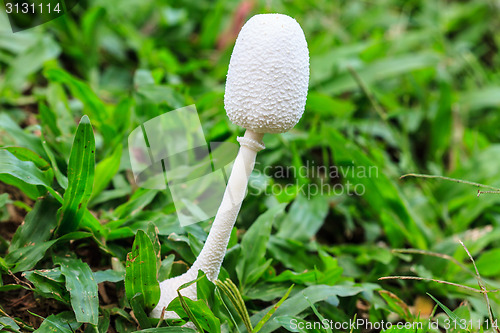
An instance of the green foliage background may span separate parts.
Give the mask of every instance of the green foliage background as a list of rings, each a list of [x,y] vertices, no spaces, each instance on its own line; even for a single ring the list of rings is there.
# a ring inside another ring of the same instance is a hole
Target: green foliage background
[[[71,330],[126,332],[146,328],[144,318],[132,317],[124,286],[125,263],[137,230],[147,231],[154,248],[157,233],[161,244],[160,279],[179,275],[193,262],[209,230],[211,221],[180,228],[169,192],[137,188],[131,175],[126,136],[143,122],[174,109],[195,103],[208,141],[234,142],[243,131],[229,122],[223,107],[224,81],[234,40],[241,24],[253,14],[279,12],[293,17],[302,25],[310,50],[311,73],[309,93],[304,117],[291,133],[265,136],[266,150],[259,153],[257,170],[251,178],[251,188],[261,194],[247,196],[236,224],[220,278],[229,277],[239,289],[254,326],[294,283],[290,296],[260,331],[294,331],[290,319],[318,321],[324,318],[342,323],[354,318],[427,322],[430,293],[443,304],[431,316],[445,326],[447,317],[484,322],[490,316],[485,296],[465,288],[419,280],[377,280],[381,277],[402,275],[447,281],[478,289],[475,272],[459,238],[469,250],[488,289],[500,289],[500,194],[481,194],[472,186],[435,179],[400,179],[401,175],[413,172],[440,175],[500,187],[500,55],[500,4],[493,0],[456,1],[394,0],[366,1],[239,1],[87,0],[69,14],[39,27],[12,35],[5,16],[0,14],[0,191],[0,331]],[[219,321],[228,332],[247,329],[228,299],[215,297],[213,288],[204,294],[211,310],[199,306],[212,323]],[[373,170],[370,174],[349,173],[335,177],[317,174],[278,176],[269,169],[312,167]],[[309,196],[301,190],[326,183],[332,186],[354,184],[365,190],[361,196],[348,191]],[[500,309],[500,296],[493,292],[489,294],[489,305],[495,319]],[[30,313],[12,301],[28,294]],[[398,253],[390,250],[409,247],[421,253]],[[288,184],[293,191],[274,191]],[[306,332],[336,331],[320,328]],[[26,222],[19,229],[19,217]],[[103,287],[111,296],[102,296]],[[175,308],[186,316],[179,304]],[[417,332],[436,332],[426,328]]]

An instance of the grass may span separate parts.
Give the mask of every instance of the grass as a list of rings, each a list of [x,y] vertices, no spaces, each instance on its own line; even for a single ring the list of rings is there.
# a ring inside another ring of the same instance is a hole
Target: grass
[[[0,331],[111,332],[192,332],[180,326],[191,318],[202,331],[258,332],[370,332],[366,327],[306,326],[323,320],[339,323],[366,319],[374,323],[423,323],[407,332],[498,332],[494,325],[500,312],[500,205],[500,145],[500,74],[498,2],[490,0],[458,1],[435,0],[329,1],[192,1],[86,0],[68,14],[41,26],[12,35],[5,14],[0,16]],[[211,220],[181,228],[170,190],[142,188],[135,182],[130,163],[128,135],[146,121],[180,107],[195,103],[207,142],[235,143],[242,130],[228,121],[223,107],[224,81],[236,33],[248,16],[275,11],[294,17],[303,27],[310,51],[311,75],[305,115],[290,133],[265,136],[266,149],[260,152],[245,200],[230,241],[217,286],[201,275],[197,283],[199,301],[181,297],[170,305],[183,319],[158,322],[147,317],[158,296],[157,281],[182,274],[193,263],[210,229]],[[405,332],[395,326],[371,331]]]

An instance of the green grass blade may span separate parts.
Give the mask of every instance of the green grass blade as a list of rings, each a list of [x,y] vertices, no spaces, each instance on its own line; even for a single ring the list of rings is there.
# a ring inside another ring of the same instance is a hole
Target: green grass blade
[[[83,116],[77,129],[69,161],[68,172],[68,188],[64,195],[64,200],[61,213],[62,215],[58,230],[58,234],[63,234],[77,230],[81,220],[86,210],[86,207],[91,195],[93,185],[95,162],[95,141],[93,131],[88,116]]]
[[[193,323],[199,332],[204,332],[204,331],[197,319],[194,315],[187,303],[185,298],[181,295],[179,290],[177,290],[178,295],[180,303],[183,309],[186,313],[188,317]]]
[[[434,297],[429,293],[425,293],[434,300],[445,312],[453,322],[460,322],[461,318],[459,317],[454,313],[447,307]]]
[[[254,333],[258,332],[263,326],[283,303],[288,297],[292,290],[294,286],[293,284],[288,290],[286,293],[268,312],[258,323],[254,329],[253,332]],[[310,302],[308,298],[305,299],[310,303],[314,311],[313,303]]]
[[[77,320],[78,322],[87,323],[94,325],[98,324],[99,307],[98,288],[92,272],[88,265],[79,259],[55,257],[54,263],[61,266],[61,271],[66,280],[66,287],[70,294],[71,304]]]

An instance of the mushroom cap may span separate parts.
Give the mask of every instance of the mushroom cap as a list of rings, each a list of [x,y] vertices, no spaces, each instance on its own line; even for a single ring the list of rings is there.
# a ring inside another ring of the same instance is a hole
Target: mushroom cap
[[[235,124],[258,133],[279,133],[288,131],[299,121],[304,111],[306,101],[309,78],[309,54],[305,37],[300,25],[291,17],[280,14],[260,14],[252,17],[242,28],[237,38],[230,60],[226,84],[224,101],[227,114],[230,120]]]

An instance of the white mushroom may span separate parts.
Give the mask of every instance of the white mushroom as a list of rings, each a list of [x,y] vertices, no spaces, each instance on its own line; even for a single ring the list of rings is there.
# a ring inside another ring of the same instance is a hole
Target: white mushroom
[[[226,250],[231,232],[245,195],[249,177],[253,169],[257,152],[265,148],[262,142],[264,133],[281,133],[290,130],[300,120],[305,107],[309,77],[309,55],[304,34],[300,26],[293,18],[279,14],[261,14],[253,17],[245,24],[239,34],[231,57],[227,77],[224,103],[228,116],[233,123],[247,129],[243,137],[238,137],[241,147],[234,163],[224,196],[203,249],[190,269],[185,274],[160,282],[161,296],[159,303],[151,313],[152,317],[160,318],[163,309],[177,296],[177,289],[183,284],[196,279],[198,270],[203,271],[211,282],[217,279]],[[182,290],[182,294],[194,300],[196,299],[196,285],[194,284]],[[179,318],[174,312],[165,312],[165,318]]]

